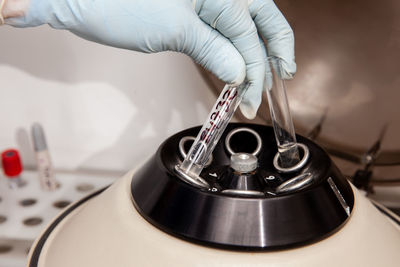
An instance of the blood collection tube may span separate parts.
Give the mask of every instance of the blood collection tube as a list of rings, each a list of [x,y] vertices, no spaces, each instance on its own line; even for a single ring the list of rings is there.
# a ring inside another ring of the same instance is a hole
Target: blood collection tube
[[[6,150],[1,153],[2,165],[4,174],[8,179],[8,184],[10,188],[11,189],[15,189],[24,186],[26,183],[21,177],[20,175],[23,169],[18,151],[14,149],[9,149],[7,150]]]
[[[202,179],[199,176],[226,127],[241,101],[244,94],[248,88],[248,84],[243,84],[236,87],[228,85],[224,87],[210,113],[207,120],[203,125],[201,129],[182,164],[176,165],[176,169],[183,179],[188,178],[198,185],[204,183]]]

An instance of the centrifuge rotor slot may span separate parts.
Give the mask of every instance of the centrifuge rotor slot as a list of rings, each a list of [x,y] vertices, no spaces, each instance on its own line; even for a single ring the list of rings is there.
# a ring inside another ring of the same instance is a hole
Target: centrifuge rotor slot
[[[297,176],[286,181],[277,187],[276,190],[277,193],[283,193],[294,192],[302,189],[309,185],[313,183],[313,177],[311,173],[304,173]]]
[[[280,165],[279,160],[280,155],[279,152],[276,153],[274,158],[273,160],[273,164],[277,171],[284,173],[288,173],[298,171],[303,168],[306,164],[310,156],[310,154],[309,150],[307,146],[301,143],[299,143],[295,144],[301,149],[302,153],[299,153],[303,155],[302,156],[301,160],[296,164],[293,166],[285,168]]]
[[[262,140],[260,136],[255,130],[245,127],[240,127],[232,130],[228,133],[225,139],[225,146],[228,152],[232,155],[239,152],[246,152],[244,151],[234,151],[234,150],[231,145],[231,140],[233,136],[243,132],[249,133],[255,137],[257,144],[255,150],[250,153],[256,156],[260,153],[262,146]]]
[[[181,155],[183,158],[184,159],[186,158],[187,154],[185,147],[186,143],[190,142],[190,141],[194,142],[195,141],[195,137],[191,136],[185,136],[184,138],[183,136],[179,142],[179,151]],[[206,167],[210,166],[213,160],[213,155],[211,154],[205,166]]]

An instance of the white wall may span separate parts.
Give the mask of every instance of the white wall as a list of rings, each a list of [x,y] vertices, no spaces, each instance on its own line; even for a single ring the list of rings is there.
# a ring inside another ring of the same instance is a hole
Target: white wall
[[[39,122],[44,126],[50,150],[56,167],[69,169],[88,168],[122,171],[129,169],[155,151],[159,144],[168,136],[187,127],[202,123],[215,100],[190,58],[178,53],[145,54],[103,46],[83,40],[66,31],[58,31],[45,26],[32,29],[17,29],[3,25],[0,29],[0,151],[10,147],[15,147],[26,139],[26,131],[33,122]],[[34,163],[29,152],[23,152],[25,164]]]

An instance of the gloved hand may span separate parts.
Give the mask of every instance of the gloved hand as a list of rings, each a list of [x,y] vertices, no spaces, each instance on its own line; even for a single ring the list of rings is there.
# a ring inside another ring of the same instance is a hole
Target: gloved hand
[[[24,15],[6,19],[6,24],[18,27],[27,27],[47,24],[58,29],[67,29],[79,36],[92,41],[116,47],[150,53],[170,50],[187,54],[226,83],[237,85],[247,79],[250,86],[242,101],[241,110],[244,115],[249,118],[254,118],[260,103],[265,80],[268,88],[273,83],[269,66],[265,61],[265,55],[274,56],[280,59],[283,78],[291,78],[297,69],[294,60],[294,40],[293,33],[289,25],[272,0],[245,0],[30,0],[30,4]],[[266,40],[268,51],[263,51],[264,47],[260,42],[261,36]]]

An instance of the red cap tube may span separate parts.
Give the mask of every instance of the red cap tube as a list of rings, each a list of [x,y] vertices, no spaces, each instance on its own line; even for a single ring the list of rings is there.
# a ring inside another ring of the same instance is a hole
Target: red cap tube
[[[17,150],[13,149],[4,150],[1,154],[2,163],[4,174],[10,178],[17,178],[22,171],[22,166],[19,154]]]

